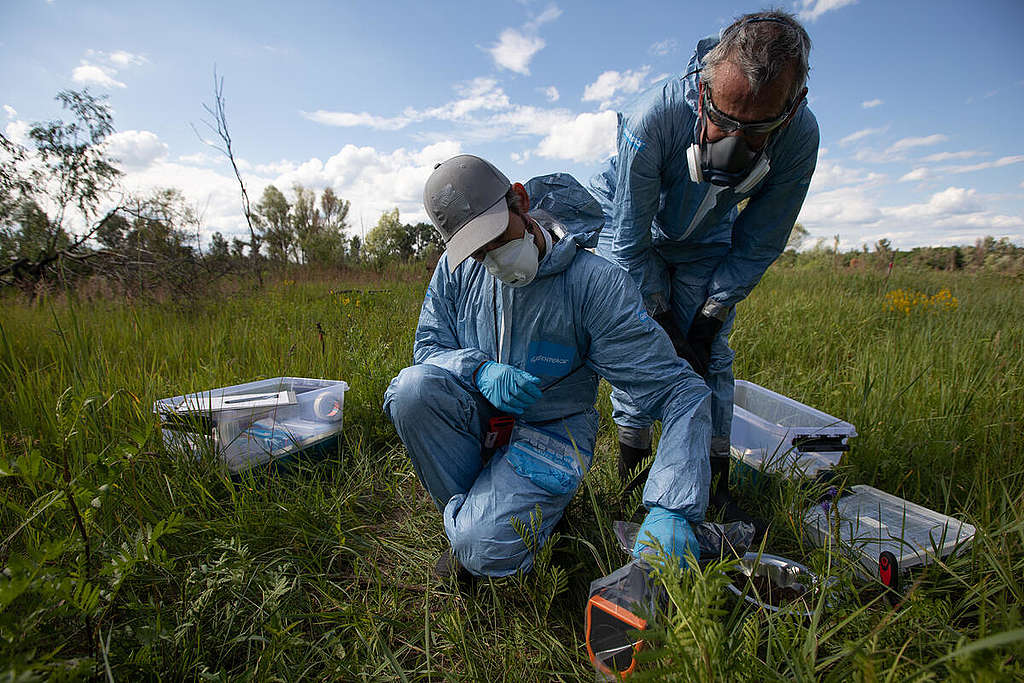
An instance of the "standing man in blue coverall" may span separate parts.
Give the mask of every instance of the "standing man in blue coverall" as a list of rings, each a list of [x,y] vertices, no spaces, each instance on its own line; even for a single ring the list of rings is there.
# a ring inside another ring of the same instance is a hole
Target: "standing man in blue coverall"
[[[713,485],[710,502],[729,519],[749,519],[728,495],[728,477],[734,385],[733,352],[727,343],[737,306],[751,291],[785,247],[805,197],[815,167],[819,141],[818,123],[805,102],[810,40],[802,26],[787,12],[771,11],[742,16],[718,36],[699,41],[683,75],[659,82],[618,115],[617,152],[605,171],[592,178],[591,189],[601,204],[607,223],[599,238],[598,253],[625,268],[639,287],[648,313],[666,329],[678,353],[687,359],[711,389],[712,434],[710,456]],[[652,415],[618,388],[612,393],[613,417],[619,429],[620,475],[636,483],[644,480],[635,471],[651,452]],[[741,200],[749,200],[741,213],[736,208]]]
[[[531,568],[534,551],[547,540],[591,464],[598,425],[595,404],[600,376],[629,395],[646,413],[662,419],[663,433],[642,499],[648,511],[634,553],[648,552],[651,537],[682,562],[686,549],[700,553],[690,523],[704,519],[709,486],[710,391],[685,361],[677,356],[665,332],[650,318],[626,271],[584,249],[594,244],[604,221],[600,207],[584,187],[568,175],[556,174],[513,185],[498,169],[479,157],[462,154],[436,166],[424,189],[425,210],[446,243],[422,305],[414,346],[415,365],[403,369],[387,388],[383,408],[405,445],[417,475],[441,513],[451,550],[443,552],[434,570],[440,576],[503,576]],[[499,425],[513,419],[510,431]]]

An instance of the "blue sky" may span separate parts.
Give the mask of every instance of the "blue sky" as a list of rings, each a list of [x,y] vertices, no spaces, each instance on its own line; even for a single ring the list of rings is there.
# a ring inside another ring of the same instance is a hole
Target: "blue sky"
[[[241,234],[243,224],[237,186],[224,159],[197,137],[190,124],[202,130],[203,104],[212,102],[213,67],[223,76],[229,123],[244,176],[254,198],[271,182],[288,194],[295,183],[334,190],[352,203],[353,231],[370,230],[382,211],[397,206],[404,221],[424,220],[420,191],[433,164],[461,151],[483,155],[519,181],[545,172],[568,171],[585,183],[614,149],[615,110],[659,77],[682,71],[698,39],[717,32],[742,13],[764,8],[760,3],[524,1],[516,2],[156,2],[4,0],[0,53],[0,123],[9,139],[23,139],[30,123],[61,115],[53,97],[59,90],[85,88],[110,97],[117,130],[109,148],[121,161],[126,189],[178,186],[202,212],[208,233]],[[1024,245],[1024,2],[1017,0],[944,1],[792,0],[780,5],[800,15],[813,41],[808,100],[820,123],[822,147],[814,180],[799,220],[813,235],[852,249],[886,237],[899,247],[973,243],[978,236],[995,235]]]

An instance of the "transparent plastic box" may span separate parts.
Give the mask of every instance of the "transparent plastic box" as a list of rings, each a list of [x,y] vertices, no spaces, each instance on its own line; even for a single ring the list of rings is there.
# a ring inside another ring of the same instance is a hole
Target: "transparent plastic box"
[[[880,557],[883,551],[892,552],[901,570],[925,564],[935,557],[945,557],[958,548],[968,546],[976,532],[975,526],[866,485],[852,486],[852,493],[813,507],[803,517],[803,528],[815,544],[831,549],[838,543],[839,549],[858,560],[869,577],[878,574]]]
[[[748,381],[735,380],[734,411],[731,432],[732,456],[756,472],[781,474],[787,478],[812,476],[836,466],[844,452],[849,449],[849,439],[858,435],[853,425],[821,411]]]
[[[171,451],[199,456],[205,452],[215,454],[233,474],[253,467],[311,452],[325,450],[334,444],[342,431],[344,396],[349,387],[345,381],[289,377],[278,377],[158,400],[152,409],[159,415],[165,446]]]

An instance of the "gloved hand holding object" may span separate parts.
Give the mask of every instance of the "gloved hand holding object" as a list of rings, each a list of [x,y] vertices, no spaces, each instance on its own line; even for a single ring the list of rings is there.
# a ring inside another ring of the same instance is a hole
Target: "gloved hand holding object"
[[[652,539],[656,540],[664,551],[678,560],[680,568],[687,568],[687,552],[697,559],[702,551],[689,521],[680,514],[660,507],[652,507],[640,527],[632,553],[639,560],[646,554],[652,554],[656,552]]]
[[[659,324],[669,336],[677,355],[688,362],[693,370],[703,377],[707,377],[707,369],[710,347],[707,355],[699,356],[685,335],[676,323],[672,313],[668,311],[664,311],[651,317]]]
[[[635,667],[634,655],[643,648],[643,631],[648,628],[650,619],[667,606],[667,595],[663,587],[651,577],[651,567],[644,558],[644,551],[650,552],[650,548],[644,544],[638,557],[609,575],[592,581],[586,611],[586,641],[589,655],[597,673],[608,680],[621,680],[631,674]],[[753,542],[754,529],[751,525],[742,523],[720,524],[701,522],[690,524],[683,520],[678,526],[684,537],[687,529],[693,534],[695,547],[684,543],[701,561],[715,561],[725,557],[742,557]],[[642,545],[638,541],[649,529],[639,529],[636,523],[616,521],[612,527],[620,548],[625,552]],[[676,514],[656,507],[652,512],[651,527],[660,516],[666,520]]]
[[[486,399],[499,410],[516,415],[521,414],[541,397],[540,379],[527,372],[506,364],[486,361],[475,372],[474,381]]]
[[[687,340],[696,358],[696,364],[691,362],[698,374],[706,378],[709,370],[712,343],[724,324],[723,320],[705,315],[703,312],[699,312],[694,318],[687,336]]]

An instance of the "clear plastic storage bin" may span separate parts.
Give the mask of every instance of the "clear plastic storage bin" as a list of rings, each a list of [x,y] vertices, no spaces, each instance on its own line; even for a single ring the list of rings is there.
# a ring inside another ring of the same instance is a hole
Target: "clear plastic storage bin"
[[[804,515],[803,524],[805,531],[817,545],[833,550],[838,540],[838,548],[858,560],[869,577],[878,574],[880,555],[885,551],[891,552],[896,559],[900,570],[928,563],[932,557],[945,557],[959,546],[966,547],[974,537],[976,530],[972,525],[866,485],[852,486],[852,493],[831,501],[814,506]]]
[[[779,473],[788,478],[816,475],[820,471],[836,467],[844,451],[849,450],[848,439],[857,436],[854,426],[828,414],[748,381],[736,380],[731,438],[732,456],[756,472]]]
[[[222,460],[231,472],[239,472],[254,466],[316,450],[325,450],[334,445],[342,430],[344,399],[348,386],[344,381],[286,377],[279,377],[158,400],[153,409],[160,416],[164,445],[170,450],[198,455],[208,451]]]

